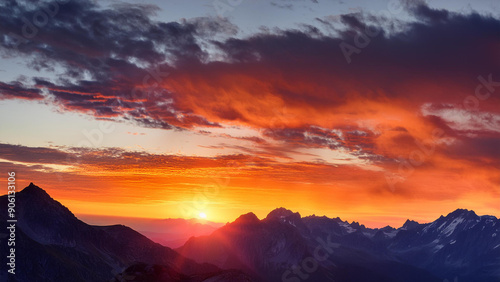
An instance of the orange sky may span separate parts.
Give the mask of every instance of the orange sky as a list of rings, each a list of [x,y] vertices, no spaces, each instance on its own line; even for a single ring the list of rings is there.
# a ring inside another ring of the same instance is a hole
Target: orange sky
[[[214,158],[144,155],[136,159],[136,153],[99,151],[82,157],[80,166],[57,171],[50,171],[46,168],[31,169],[19,164],[14,169],[18,174],[20,186],[28,184],[25,179],[36,179],[35,183],[48,191],[55,199],[59,200],[75,213],[135,217],[174,218],[178,217],[193,218],[202,212],[207,214],[209,220],[220,222],[232,221],[244,212],[252,211],[262,218],[272,209],[282,206],[300,212],[303,216],[313,214],[340,217],[345,220],[360,222],[372,227],[379,227],[387,225],[400,226],[408,218],[425,222],[458,208],[474,209],[478,214],[498,214],[498,187],[490,182],[495,175],[495,169],[475,167],[471,164],[443,160],[438,156],[429,159],[426,164],[416,167],[414,172],[398,175],[406,179],[386,180],[388,171],[398,174],[397,168],[360,165],[339,165],[299,162],[276,162],[261,158],[240,155]],[[97,155],[101,160],[91,159]]]

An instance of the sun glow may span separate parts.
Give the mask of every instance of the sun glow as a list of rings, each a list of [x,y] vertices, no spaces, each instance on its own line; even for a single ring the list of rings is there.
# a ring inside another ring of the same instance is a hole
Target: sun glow
[[[206,219],[207,217],[206,213],[200,212],[199,214],[199,218]]]

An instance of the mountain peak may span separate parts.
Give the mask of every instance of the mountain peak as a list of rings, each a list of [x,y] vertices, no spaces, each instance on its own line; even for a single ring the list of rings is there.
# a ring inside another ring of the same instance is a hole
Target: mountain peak
[[[468,218],[473,217],[478,217],[476,213],[472,210],[462,209],[458,209],[445,216],[448,217],[455,217],[453,218],[460,217]]]
[[[31,183],[20,192],[21,193],[28,195],[50,197],[48,193],[43,189],[37,186],[32,182],[29,182]]]
[[[415,221],[408,219],[406,221],[401,228],[402,229],[406,230],[410,230],[420,225],[419,224],[419,223]]]
[[[254,224],[260,222],[260,221],[256,215],[254,213],[250,212],[249,213],[239,216],[234,222],[234,223],[239,224]]]
[[[267,220],[276,218],[278,219],[288,217],[296,214],[300,219],[300,215],[298,212],[296,213],[288,209],[281,207],[275,209],[268,214],[266,218]]]

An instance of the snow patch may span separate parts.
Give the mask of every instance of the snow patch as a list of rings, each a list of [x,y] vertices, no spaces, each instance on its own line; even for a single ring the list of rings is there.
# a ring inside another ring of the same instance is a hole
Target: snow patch
[[[348,223],[342,222],[338,224],[343,227],[347,233],[352,233],[356,231],[356,229],[352,228]]]
[[[458,225],[464,221],[464,220],[465,219],[460,217],[453,220],[442,232],[446,236],[450,236],[455,230]]]
[[[424,233],[425,233],[429,230],[433,228],[436,224],[436,222],[434,222],[432,223],[427,226],[422,230],[423,232]]]
[[[440,244],[436,245],[434,248],[434,252],[438,252],[440,249],[444,247],[444,245]]]
[[[393,230],[389,232],[384,232],[384,234],[390,238],[394,238],[398,232],[398,230]]]

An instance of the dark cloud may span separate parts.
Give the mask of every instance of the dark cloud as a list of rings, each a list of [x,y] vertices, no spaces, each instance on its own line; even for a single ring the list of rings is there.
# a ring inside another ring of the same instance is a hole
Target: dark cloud
[[[20,145],[4,144],[0,143],[0,158],[10,161],[17,162],[37,163],[48,164],[62,164],[66,163],[69,158],[68,153],[55,148],[37,147],[29,147]]]
[[[477,14],[462,15],[449,13],[447,17],[439,21],[407,23],[403,31],[393,34],[381,32],[370,40],[367,46],[359,49],[361,53],[352,55],[352,63],[348,64],[339,47],[343,41],[355,46],[355,36],[368,25],[354,15],[344,16],[350,23],[340,37],[314,36],[299,30],[259,34],[243,39],[231,39],[216,44],[226,56],[227,63],[211,63],[187,62],[178,66],[167,79],[174,92],[183,94],[176,97],[178,107],[185,110],[193,109],[214,120],[239,120],[244,123],[258,123],[234,104],[248,98],[242,96],[242,86],[255,100],[263,99],[266,92],[283,101],[282,107],[313,107],[319,111],[324,110],[332,111],[360,97],[386,103],[396,99],[406,101],[417,110],[423,102],[430,100],[460,102],[475,89],[477,75],[494,72],[498,67],[498,62],[491,59],[496,57],[496,48],[491,48],[500,42],[500,36],[497,31],[500,27],[500,20]],[[228,98],[221,92],[233,92],[232,103],[227,102]],[[185,87],[189,83],[197,83],[198,89]],[[241,88],[233,84],[239,80]],[[272,118],[272,111],[268,111],[268,118]],[[491,97],[497,104],[500,99]]]
[[[386,132],[394,132],[393,140],[407,143],[421,137],[417,123],[445,128],[449,136],[457,135],[456,130],[437,118],[419,116],[422,104],[431,100],[437,104],[459,104],[476,88],[478,75],[496,74],[498,67],[498,48],[500,41],[500,20],[475,13],[462,14],[428,8],[424,3],[413,3],[406,7],[415,20],[403,23],[361,12],[340,16],[340,24],[327,18],[320,21],[336,27],[337,33],[329,34],[314,26],[305,26],[292,30],[267,31],[241,38],[235,37],[237,28],[225,19],[198,18],[167,23],[154,20],[155,6],[125,4],[103,7],[92,1],[79,0],[58,5],[59,11],[31,35],[23,38],[23,25],[29,27],[23,18],[33,23],[34,14],[55,3],[46,1],[37,6],[29,2],[9,0],[0,5],[0,48],[3,55],[28,58],[31,68],[47,71],[59,69],[64,72],[56,82],[43,78],[0,84],[0,98],[43,99],[43,94],[66,110],[88,113],[101,118],[125,119],[143,126],[170,129],[183,129],[198,126],[217,126],[228,122],[263,129],[267,137],[283,140],[298,146],[340,148],[372,155],[381,155],[378,139]],[[373,118],[375,123],[385,123],[388,116],[396,116],[398,108],[413,113],[415,120],[400,119],[385,125],[378,134],[377,124],[363,125],[360,120]],[[359,51],[350,55],[352,62],[348,63],[340,47],[342,43],[350,44]],[[492,95],[484,106],[498,113],[500,96]],[[345,135],[341,138],[333,133],[317,128],[340,129]],[[366,37],[363,46],[359,46],[361,35]],[[288,113],[281,114],[277,109],[286,109]],[[399,26],[389,31],[390,24]]]
[[[434,23],[447,21],[451,15],[450,12],[449,12],[445,10],[441,10],[433,9],[429,7],[422,2],[418,2],[414,3],[410,2],[408,6],[407,6],[410,11],[419,19],[425,21],[434,22]]]
[[[6,83],[0,82],[0,99],[19,99],[36,100],[40,100],[44,98],[42,94],[40,89],[23,85],[23,83],[18,81],[14,81],[16,82]]]
[[[490,166],[497,169],[500,167],[500,136],[478,136],[473,138],[467,137],[463,137],[459,139],[453,144],[447,147],[444,153],[451,158],[456,159],[467,160],[478,165]]]
[[[186,117],[182,121],[177,119],[172,107],[163,107],[160,112],[158,108],[171,98],[161,85],[169,70],[179,60],[203,61],[208,57],[200,42],[205,38],[210,38],[218,34],[233,34],[237,32],[236,27],[223,19],[198,18],[170,23],[156,22],[152,18],[157,7],[148,5],[116,4],[109,8],[100,7],[95,1],[76,0],[63,3],[52,1],[44,1],[35,5],[28,1],[8,1],[0,4],[0,50],[4,56],[28,58],[30,68],[41,71],[54,71],[56,67],[65,71],[59,80],[50,82],[36,77],[32,83],[39,89],[32,88],[19,82],[8,84],[2,83],[0,91],[3,98],[25,98],[40,99],[40,88],[45,88],[54,99],[69,110],[87,112],[100,116],[110,116],[125,115],[147,126],[157,126],[165,128],[192,124],[214,125],[199,116],[186,112],[180,112]],[[133,110],[129,112],[122,112],[123,106]],[[46,22],[40,22],[44,14],[48,16]],[[54,11],[54,15],[47,15],[50,8]]]
[[[292,10],[296,4],[307,2],[311,2],[315,4],[319,4],[317,0],[281,0],[279,1],[271,1],[271,5],[278,8],[287,9]],[[301,8],[305,8],[307,6],[305,6]]]
[[[115,5],[111,8],[103,8],[91,1],[73,1],[59,5],[59,12],[42,27],[37,28],[36,36],[14,48],[12,34],[22,35],[23,17],[29,20],[38,9],[21,1],[7,1],[0,9],[2,41],[3,52],[10,55],[22,54],[32,58],[31,67],[42,70],[59,65],[64,67],[66,77],[73,77],[77,82],[62,81],[56,88],[92,94],[97,92],[107,96],[133,99],[132,89],[141,84],[151,68],[161,69],[160,73],[179,74],[201,67],[207,72],[223,73],[234,72],[260,80],[265,80],[259,73],[268,74],[262,69],[270,69],[286,79],[307,80],[328,90],[332,94],[296,92],[288,87],[277,85],[273,92],[290,102],[306,102],[315,106],[326,103],[334,106],[346,98],[347,92],[358,91],[372,94],[375,88],[383,88],[384,95],[397,95],[408,80],[417,83],[431,75],[437,79],[445,86],[453,80],[481,72],[494,70],[498,64],[490,58],[495,55],[490,46],[499,40],[498,29],[500,25],[498,20],[475,14],[465,15],[455,14],[442,10],[434,10],[422,4],[414,5],[409,8],[417,18],[425,21],[408,24],[403,32],[390,36],[383,32],[370,40],[369,45],[355,58],[355,63],[348,65],[338,46],[342,41],[355,45],[352,37],[368,26],[362,14],[348,14],[341,17],[347,28],[337,37],[328,36],[312,37],[307,32],[298,30],[256,35],[243,39],[232,39],[214,43],[223,51],[230,64],[223,67],[218,63],[206,63],[209,55],[199,42],[220,33],[230,35],[237,31],[228,21],[200,18],[180,22],[164,23],[151,20],[155,8],[151,6],[126,4]],[[152,106],[175,96],[180,101],[184,93],[162,93],[158,96],[142,95],[157,101]],[[229,120],[244,119],[235,109],[219,109],[221,118]],[[91,98],[64,94],[54,89],[53,95],[64,101],[84,101]],[[106,101],[94,102],[90,100],[88,105],[80,103],[78,108],[106,107]],[[168,123],[183,123],[172,119],[167,113],[167,117],[154,116]],[[81,80],[86,73],[92,76],[92,81]],[[150,84],[159,83],[150,78]],[[185,114],[194,109],[185,108]],[[174,104],[170,110],[177,110]],[[44,4],[36,7],[41,10]],[[161,79],[169,80],[167,75]]]
[[[98,149],[66,147],[52,148],[32,147],[0,143],[0,159],[9,161],[12,167],[27,168],[31,171],[40,169],[48,172],[52,171],[51,165],[64,165],[71,166],[71,169],[64,172],[76,174],[83,172],[107,171],[111,172],[130,171],[161,171],[171,173],[176,173],[191,169],[205,169],[212,168],[217,169],[246,170],[261,169],[268,170],[272,167],[283,169],[287,166],[274,160],[276,155],[265,150],[256,150],[244,147],[239,148],[246,154],[220,155],[216,157],[206,157],[153,154],[142,152],[129,151],[118,148],[112,148]],[[287,149],[283,147],[282,152],[283,158],[291,159],[286,157]]]

